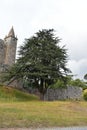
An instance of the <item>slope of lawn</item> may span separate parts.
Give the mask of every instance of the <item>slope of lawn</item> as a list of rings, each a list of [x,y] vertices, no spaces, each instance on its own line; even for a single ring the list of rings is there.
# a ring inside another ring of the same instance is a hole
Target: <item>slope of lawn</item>
[[[0,87],[0,102],[1,100],[4,101],[27,101],[38,100],[38,97],[34,95],[29,94],[18,90],[10,87],[2,87],[4,86]]]

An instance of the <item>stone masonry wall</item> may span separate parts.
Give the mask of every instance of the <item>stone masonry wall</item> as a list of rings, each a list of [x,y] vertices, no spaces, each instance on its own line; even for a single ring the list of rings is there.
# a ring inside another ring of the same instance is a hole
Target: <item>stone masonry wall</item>
[[[48,89],[44,97],[44,99],[48,101],[57,100],[64,100],[69,99],[78,100],[82,99],[82,88],[73,86],[69,86],[66,88],[62,88],[52,89]]]
[[[4,41],[0,39],[0,64],[4,64],[5,56],[5,46]]]
[[[7,37],[9,38],[5,39],[6,49],[6,55],[5,60],[5,64],[9,64],[7,65],[11,66],[15,63],[16,49],[17,43],[17,39],[12,37]]]

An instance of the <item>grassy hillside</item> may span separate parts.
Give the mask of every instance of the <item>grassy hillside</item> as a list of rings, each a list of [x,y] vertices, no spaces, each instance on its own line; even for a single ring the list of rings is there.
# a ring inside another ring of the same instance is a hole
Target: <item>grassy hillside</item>
[[[30,95],[32,94],[25,93],[16,89],[9,87],[0,87],[0,101],[3,101],[1,100],[6,101],[27,101],[38,100],[38,96],[37,98],[35,95]]]

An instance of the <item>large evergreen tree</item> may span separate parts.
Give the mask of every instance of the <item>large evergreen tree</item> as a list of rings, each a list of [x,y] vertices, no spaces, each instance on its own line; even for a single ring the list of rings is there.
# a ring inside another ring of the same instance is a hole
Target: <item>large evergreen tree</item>
[[[24,43],[20,48],[19,53],[19,57],[16,64],[10,69],[8,75],[6,76],[10,77],[7,79],[18,79],[20,78],[24,80],[31,81],[33,85],[35,85],[36,86],[43,97],[49,85],[53,83],[59,78],[65,79],[64,78],[67,74],[69,71],[70,70],[66,67],[67,59],[67,55],[65,47],[60,47],[59,45],[60,39],[54,35],[54,31],[53,29],[49,29],[49,30],[44,29],[44,30],[37,32],[35,35],[28,39],[27,40],[26,38]]]

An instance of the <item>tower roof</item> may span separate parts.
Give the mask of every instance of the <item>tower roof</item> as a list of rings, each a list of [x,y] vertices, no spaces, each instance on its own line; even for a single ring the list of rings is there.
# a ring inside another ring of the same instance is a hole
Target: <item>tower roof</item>
[[[8,34],[8,38],[10,36],[15,37],[15,35],[14,31],[13,26],[12,27]]]
[[[15,35],[13,27],[13,25],[9,32],[7,36],[5,36],[4,40],[5,38],[5,40],[10,37],[12,37],[16,39],[17,40],[18,40],[16,35],[16,38]]]

